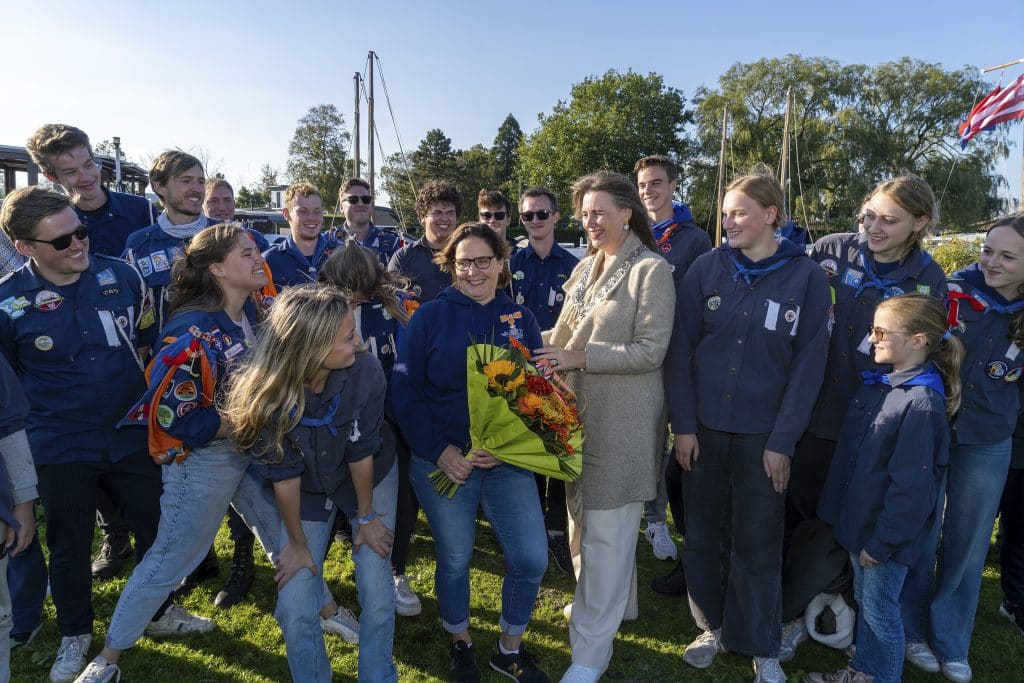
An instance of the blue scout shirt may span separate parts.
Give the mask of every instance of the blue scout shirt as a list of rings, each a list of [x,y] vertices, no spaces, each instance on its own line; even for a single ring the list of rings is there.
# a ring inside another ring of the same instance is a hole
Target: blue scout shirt
[[[121,459],[133,453],[146,451],[146,432],[115,430],[117,421],[145,390],[145,378],[135,348],[151,344],[156,331],[144,282],[133,268],[117,259],[92,254],[89,267],[74,284],[59,287],[41,277],[30,262],[0,282],[0,350],[14,368],[29,399],[31,409],[26,430],[36,465]]]
[[[694,223],[692,215],[688,206],[678,202],[673,202],[673,217],[660,222],[652,226],[652,234],[664,257],[670,264],[678,298],[684,274],[697,258],[712,249],[711,239],[706,232]]]
[[[829,470],[819,508],[819,518],[832,525],[835,538],[847,551],[856,554],[863,549],[878,562],[892,561],[909,566],[914,565],[921,552],[935,550],[924,545],[935,525],[941,523],[946,473],[949,461],[950,435],[940,377],[931,363],[886,375],[888,384],[881,381],[861,385],[852,400],[841,430],[836,452]],[[936,387],[912,384],[929,374]]]
[[[435,251],[428,246],[422,238],[411,244],[401,248],[393,255],[388,264],[388,272],[397,273],[409,279],[411,283],[411,288],[421,302],[426,302],[434,299],[443,290],[451,284],[451,276],[441,270],[433,261]]]
[[[354,364],[347,368],[332,371],[319,395],[305,388],[305,404],[301,422],[285,436],[283,443],[284,457],[280,461],[275,447],[264,451],[265,440],[249,453],[262,463],[263,476],[271,482],[301,477],[300,515],[303,520],[326,521],[335,507],[349,518],[356,517],[357,499],[347,464],[373,457],[375,487],[388,475],[395,461],[394,434],[383,420],[385,379],[378,362],[369,353],[358,353]],[[391,441],[390,448],[381,448],[385,440]]]
[[[117,258],[124,252],[128,238],[132,233],[146,226],[153,224],[156,219],[156,214],[151,203],[144,197],[124,193],[114,192],[102,187],[107,199],[106,204],[98,209],[88,211],[75,207],[76,212],[80,218],[89,228],[90,253],[97,253]]]
[[[531,350],[543,346],[536,319],[529,310],[516,304],[501,290],[489,304],[481,305],[450,286],[434,300],[423,305],[414,314],[399,339],[399,351],[392,378],[392,403],[395,419],[415,455],[434,464],[449,444],[465,449],[469,442],[469,419],[466,380],[467,348],[474,342],[506,346],[508,337],[519,339]]]
[[[308,257],[300,251],[291,235],[264,251],[263,257],[270,268],[275,286],[280,290],[286,287],[317,282],[318,273],[331,254],[340,246],[338,242],[329,239],[322,234],[318,236],[314,254]]]
[[[371,298],[357,307],[356,312],[357,329],[366,348],[380,362],[387,384],[387,392],[385,406],[385,416],[392,420],[390,397],[391,379],[397,353],[397,343],[402,327],[377,298]],[[397,292],[399,303],[404,304],[409,297],[403,292]]]
[[[529,245],[515,253],[510,260],[510,269],[512,273],[511,291],[516,303],[524,306],[534,313],[541,330],[548,330],[553,328],[563,307],[565,295],[563,285],[578,263],[578,259],[555,242],[547,258],[541,259]]]
[[[985,284],[983,275],[976,263],[951,275],[948,282],[949,293],[947,299],[953,331],[960,337],[966,348],[966,354],[961,367],[962,404],[953,421],[954,440],[959,444],[992,445],[1012,436],[1021,408],[1020,379],[1024,369],[1024,358],[1019,347],[1009,339],[1015,312],[1024,309],[1024,299],[1011,303]]]
[[[876,307],[882,300],[898,294],[913,292],[928,294],[941,299],[946,293],[945,273],[926,251],[916,248],[897,264],[877,264],[867,246],[867,237],[862,233],[841,233],[826,236],[818,240],[811,249],[810,257],[821,266],[827,276],[832,300],[831,335],[824,382],[812,415],[809,431],[822,439],[836,440],[850,401],[860,385],[860,372],[889,369],[874,362],[871,345],[868,339]],[[887,267],[891,269],[883,275],[880,271]]]
[[[792,457],[795,443],[804,432],[823,376],[828,340],[828,290],[824,273],[795,245],[782,238],[776,255],[754,264],[737,251],[725,245],[699,257],[685,274],[664,371],[669,418],[675,434],[696,434],[698,423],[717,431],[746,434],[770,433],[766,448]]]
[[[369,248],[377,253],[382,265],[387,266],[391,258],[402,246],[402,241],[400,237],[394,233],[384,232],[371,223],[368,231],[364,239],[359,242],[362,246]]]

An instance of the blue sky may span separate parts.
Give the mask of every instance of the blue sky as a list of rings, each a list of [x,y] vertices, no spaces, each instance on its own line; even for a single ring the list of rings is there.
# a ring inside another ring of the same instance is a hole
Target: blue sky
[[[441,128],[457,147],[491,143],[502,120],[511,112],[528,133],[576,81],[611,69],[660,73],[689,99],[699,85],[712,85],[731,64],[793,53],[871,65],[907,56],[954,68],[992,65],[1024,56],[1024,2],[1003,1],[986,16],[972,13],[974,6],[948,0],[829,2],[616,2],[606,1],[442,2],[393,0],[361,3],[316,1],[293,4],[260,0],[219,2],[134,0],[90,3],[61,1],[0,5],[6,62],[2,80],[4,105],[0,107],[0,144],[20,145],[41,122],[68,122],[83,128],[95,142],[118,134],[130,159],[147,159],[166,148],[201,149],[210,166],[236,184],[255,182],[263,162],[284,170],[289,140],[298,120],[313,104],[334,103],[352,126],[352,74],[364,69],[369,49],[378,53],[406,149],[415,147],[429,128]],[[398,149],[379,85],[376,110],[385,154]],[[1015,196],[1020,188],[1020,142],[1002,168]],[[1024,71],[1022,66],[1007,71],[1007,81]]]

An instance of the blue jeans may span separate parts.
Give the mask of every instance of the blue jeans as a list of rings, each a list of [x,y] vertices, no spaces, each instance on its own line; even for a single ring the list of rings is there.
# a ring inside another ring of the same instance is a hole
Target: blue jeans
[[[947,499],[942,533],[939,547],[935,594],[931,604],[932,649],[940,661],[966,660],[973,631],[974,619],[979,599],[982,574],[1001,495],[1009,467],[1011,452],[1011,438],[992,445],[956,445],[951,449],[947,488]]]
[[[876,683],[900,683],[902,674],[905,648],[904,629],[901,616],[900,597],[908,567],[892,561],[862,568],[859,561],[859,554],[849,553],[853,567],[855,597],[859,607],[857,614],[856,652],[850,666],[858,671],[872,675]]]
[[[942,515],[933,521],[932,528],[927,530],[919,558],[908,569],[900,599],[902,617],[906,642],[911,643],[927,643],[929,639],[930,605],[934,596],[937,547],[942,526]],[[945,481],[940,485],[940,496],[945,497]],[[940,500],[936,507],[941,510],[945,504]]]
[[[8,683],[10,679],[10,641],[9,637],[12,621],[11,596],[8,590],[7,574],[8,558],[6,553],[0,560],[0,683]],[[0,533],[5,533],[7,525],[0,521]]]
[[[469,568],[475,540],[477,510],[481,505],[503,551],[506,569],[502,587],[502,608],[499,624],[502,631],[512,636],[523,634],[527,627],[547,564],[547,537],[533,473],[512,465],[502,464],[488,470],[474,468],[467,480],[450,499],[437,493],[428,476],[437,466],[414,455],[411,462],[410,479],[434,535],[436,555],[435,586],[443,626],[449,633],[461,633],[469,629]]]
[[[11,634],[27,635],[42,624],[42,610],[48,588],[48,571],[37,532],[27,548],[17,556],[10,557],[6,572],[12,603],[13,624]]]
[[[301,521],[308,547],[318,569],[317,576],[303,568],[279,590],[275,615],[281,627],[293,681],[315,683],[332,681],[332,671],[324,642],[319,613],[322,606],[331,599],[323,580],[323,564],[330,540],[335,514],[325,521]],[[361,608],[358,676],[360,681],[394,683],[399,679],[392,655],[395,613],[393,576],[389,556],[382,558],[365,545],[353,554],[357,590]],[[260,477],[254,466],[242,478],[232,504],[261,541],[272,563],[288,541],[287,532],[276,505],[272,487]],[[398,483],[398,468],[396,463],[389,473],[373,490],[373,510],[389,529],[394,530]]]
[[[250,462],[248,458],[239,453],[231,441],[222,438],[192,452],[186,460],[163,467],[163,492],[160,498],[160,518],[156,539],[142,560],[135,568],[120,596],[106,638],[106,646],[120,650],[128,649],[137,641],[160,606],[180,580],[196,568],[207,554],[226,511]]]

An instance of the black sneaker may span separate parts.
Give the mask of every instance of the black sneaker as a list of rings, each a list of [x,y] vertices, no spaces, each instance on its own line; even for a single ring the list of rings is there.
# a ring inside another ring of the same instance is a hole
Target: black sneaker
[[[227,609],[243,601],[254,582],[254,569],[253,546],[252,542],[241,542],[236,542],[232,563],[228,577],[215,598],[214,605],[222,609]]]
[[[489,661],[490,667],[494,670],[510,679],[524,683],[550,683],[548,676],[536,666],[539,657],[527,651],[521,643],[519,652],[506,655],[501,653],[500,649],[497,645]]]
[[[651,580],[650,585],[651,589],[659,594],[671,596],[687,596],[687,588],[686,581],[681,561],[679,561],[668,575],[656,577]]]
[[[94,558],[91,567],[92,576],[94,580],[108,580],[119,574],[132,551],[132,546],[128,536],[105,536],[97,554]]]
[[[548,548],[557,569],[566,574],[573,574],[573,565],[565,532],[547,531]]]
[[[999,612],[1008,619],[1015,624],[1021,635],[1024,635],[1024,607],[1009,603],[1004,600],[1000,603]]]
[[[475,649],[471,643],[460,640],[454,642],[450,651],[450,673],[449,677],[450,683],[479,683],[480,676],[475,657]]]

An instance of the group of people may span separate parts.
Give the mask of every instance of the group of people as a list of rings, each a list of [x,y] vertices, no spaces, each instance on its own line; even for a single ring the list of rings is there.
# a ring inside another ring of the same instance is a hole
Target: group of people
[[[392,651],[396,615],[415,616],[423,608],[404,571],[420,507],[435,539],[434,588],[454,683],[481,680],[470,615],[470,567],[481,508],[505,558],[497,640],[486,659],[490,668],[515,681],[543,683],[551,679],[524,641],[549,557],[577,579],[574,600],[565,607],[572,658],[562,683],[596,683],[609,666],[620,623],[638,618],[636,555],[641,528],[660,560],[678,556],[667,527],[667,506],[685,543],[676,569],[651,583],[658,592],[686,596],[700,635],[681,652],[682,662],[704,670],[724,651],[750,656],[757,682],[785,682],[782,664],[814,628],[813,601],[850,577],[856,621],[846,669],[806,676],[813,683],[887,683],[900,680],[904,662],[961,683],[972,679],[968,653],[990,534],[1002,499],[1003,615],[1024,627],[1024,474],[1024,429],[1017,440],[1024,339],[1024,214],[1000,219],[989,228],[978,263],[948,276],[921,246],[938,210],[928,183],[907,174],[880,183],[863,201],[856,232],[827,235],[807,248],[786,238],[783,190],[769,174],[746,174],[727,186],[721,208],[726,240],[716,247],[677,200],[678,167],[665,155],[640,158],[633,178],[600,170],[572,184],[572,209],[590,244],[581,261],[555,242],[559,200],[545,187],[525,190],[516,207],[528,240],[521,248],[507,237],[514,207],[501,191],[480,190],[477,221],[458,224],[463,199],[450,181],[429,181],[418,192],[415,210],[425,234],[411,245],[373,225],[371,187],[357,177],[344,182],[338,199],[347,220],[341,229],[324,231],[324,200],[316,186],[298,181],[283,194],[289,234],[277,244],[235,222],[232,188],[183,151],[165,152],[154,161],[149,180],[164,209],[106,188],[86,134],[58,123],[41,127],[28,142],[34,160],[62,193],[36,186],[13,190],[0,208],[0,224],[18,257],[0,287],[0,530],[7,529],[0,575],[0,647],[28,644],[38,631],[48,585],[62,638],[49,680],[97,683],[120,680],[120,658],[140,637],[209,632],[216,622],[176,606],[174,597],[217,571],[212,543],[226,513],[235,549],[231,572],[214,603],[224,610],[244,599],[252,583],[255,539],[275,567],[278,619],[294,681],[331,681],[324,632],[358,644],[360,681],[397,681]],[[582,477],[570,483],[544,478],[470,446],[466,348],[480,340],[521,348],[578,395],[585,436]],[[131,551],[133,535],[136,564],[119,598],[102,648],[91,660],[93,575],[109,576]],[[338,604],[323,578],[323,564],[336,530],[350,525],[360,616]],[[839,559],[825,576],[791,581],[808,530],[825,529],[820,555]],[[45,510],[48,567],[35,534],[34,499]],[[105,538],[95,562],[91,556],[96,511]],[[458,489],[439,496],[432,478],[438,470]]]

